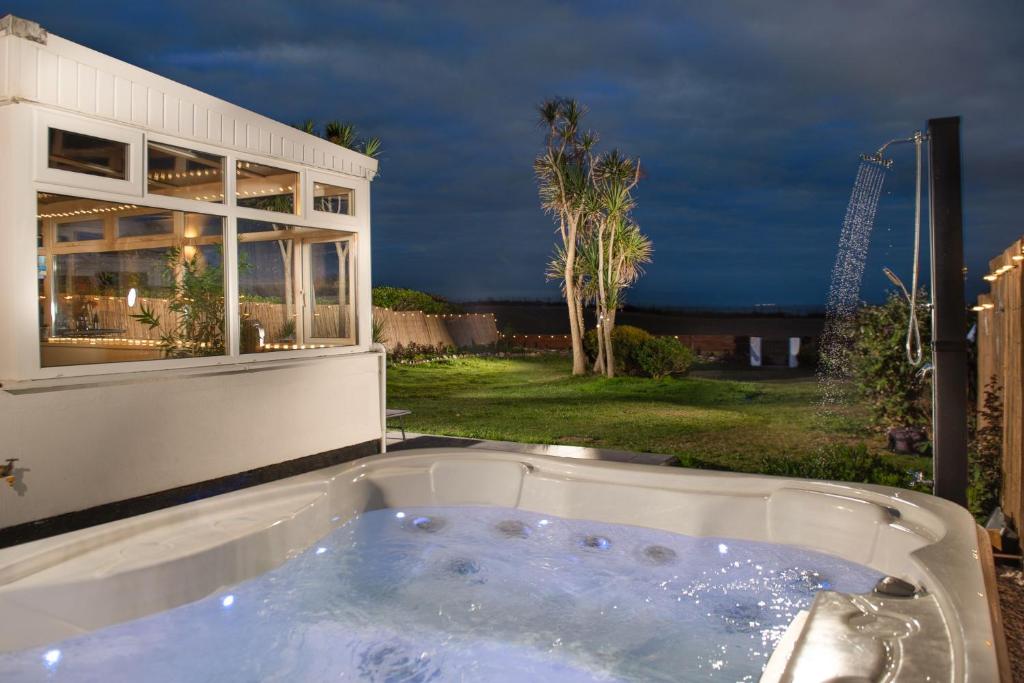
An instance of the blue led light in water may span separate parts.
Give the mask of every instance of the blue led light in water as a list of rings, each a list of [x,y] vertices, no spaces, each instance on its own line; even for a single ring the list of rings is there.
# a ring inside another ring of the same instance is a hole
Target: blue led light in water
[[[538,525],[542,526],[546,526],[550,524],[550,521],[547,519],[543,519],[538,522]]]
[[[403,512],[397,512],[395,515],[396,518],[401,519],[405,518],[406,514]]]
[[[720,543],[718,546],[718,550],[720,554],[726,554],[728,551],[728,547],[725,543]]]
[[[235,598],[233,594],[224,597],[221,602],[222,606],[226,608],[231,606],[235,603]]]
[[[60,661],[62,657],[62,652],[58,649],[51,649],[44,654],[43,659],[46,666],[53,669]]]
[[[320,555],[321,555],[327,552],[327,548],[325,547],[318,547],[316,551],[315,550],[315,554]]]

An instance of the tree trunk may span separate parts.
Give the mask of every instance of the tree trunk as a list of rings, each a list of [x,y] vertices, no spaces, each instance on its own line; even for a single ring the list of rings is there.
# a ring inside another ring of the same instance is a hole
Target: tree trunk
[[[297,329],[297,323],[294,316],[292,271],[293,240],[279,240],[278,244],[281,252],[283,263],[285,286],[284,297],[285,311],[284,322],[286,327],[290,320],[295,325],[294,330],[294,339],[296,342],[298,338]]]
[[[606,356],[605,361],[606,377],[615,377],[615,361],[612,337],[615,323],[615,310],[610,310],[605,313],[604,325],[600,328],[605,340]]]
[[[566,300],[569,313],[573,363],[572,375],[586,375],[586,359],[582,343],[582,320],[578,317],[575,302],[576,297],[575,268],[576,246],[576,227],[572,223],[569,228],[566,253],[565,276]]]

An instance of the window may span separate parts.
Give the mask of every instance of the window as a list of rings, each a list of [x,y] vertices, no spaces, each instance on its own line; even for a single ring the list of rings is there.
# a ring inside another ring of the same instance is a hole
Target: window
[[[119,180],[128,180],[128,163],[129,145],[123,142],[110,140],[51,127],[48,131],[48,164],[49,168]]]
[[[42,367],[222,355],[226,352],[224,325],[223,219],[216,216],[164,210],[51,194],[37,195],[41,243],[37,257],[40,318],[40,357]]]
[[[298,214],[295,187],[298,187],[298,173],[260,164],[255,162],[238,161],[236,169],[236,202],[238,206],[289,214]]]
[[[275,223],[238,219],[238,241],[240,348],[242,354],[355,344],[355,321],[353,299],[352,235],[335,231],[296,227]]]
[[[147,148],[148,156],[148,167],[147,188],[149,193],[217,203],[224,202],[223,179],[224,157],[156,142],[150,141]]]
[[[351,308],[352,304],[351,292],[350,245],[349,240],[333,240],[324,242],[311,242],[306,247],[306,256],[308,279],[308,300],[311,313],[308,330],[309,337],[315,339],[324,338],[343,339],[353,337]]]
[[[315,211],[346,215],[354,215],[353,206],[354,191],[351,189],[318,182],[314,182],[313,207]]]
[[[135,237],[144,237],[170,235],[174,232],[174,212],[168,211],[149,211],[142,213],[126,213],[116,218],[117,228],[117,234],[118,238]]]
[[[103,219],[92,219],[90,220],[84,220],[64,222],[56,224],[56,242],[62,243],[99,240],[104,239],[104,233],[105,227]]]

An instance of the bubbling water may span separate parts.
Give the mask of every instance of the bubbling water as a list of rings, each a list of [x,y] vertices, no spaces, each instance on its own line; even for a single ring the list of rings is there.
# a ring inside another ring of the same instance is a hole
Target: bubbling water
[[[885,175],[885,168],[877,163],[864,160],[859,167],[843,223],[827,301],[825,326],[820,342],[820,357],[818,375],[822,407],[827,408],[844,400],[844,382],[848,377],[848,360],[854,334],[855,315],[860,301],[860,292],[867,255]]]
[[[276,569],[191,604],[34,649],[0,654],[0,681],[144,681],[151,683],[239,681],[277,682],[342,680],[375,683],[517,682],[525,681],[592,682],[757,681],[771,652],[796,614],[810,605],[817,590],[865,593],[880,579],[878,571],[794,547],[729,539],[691,537],[655,530],[582,520],[571,520],[505,508],[460,507],[370,511],[339,527],[310,549]]]

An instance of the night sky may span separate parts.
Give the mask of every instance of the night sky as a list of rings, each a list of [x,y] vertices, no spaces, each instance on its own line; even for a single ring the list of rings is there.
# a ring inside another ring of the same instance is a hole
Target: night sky
[[[37,21],[52,32],[282,121],[343,119],[384,140],[380,177],[373,184],[374,283],[426,289],[458,300],[558,297],[542,275],[554,239],[553,224],[539,209],[531,165],[543,142],[534,107],[549,95],[575,96],[590,108],[589,123],[609,146],[640,157],[647,174],[637,191],[636,219],[655,244],[654,264],[628,297],[631,303],[688,307],[820,306],[824,303],[841,222],[861,152],[872,151],[889,138],[909,135],[933,116],[962,115],[968,297],[980,291],[986,262],[1024,232],[1024,137],[1018,123],[1024,113],[1024,4],[1018,0],[975,2],[533,2],[203,2],[62,2],[32,0],[6,3],[3,10]],[[865,279],[864,298],[877,301],[885,290],[884,265],[909,279],[912,240],[913,148],[902,146],[886,185]]]

